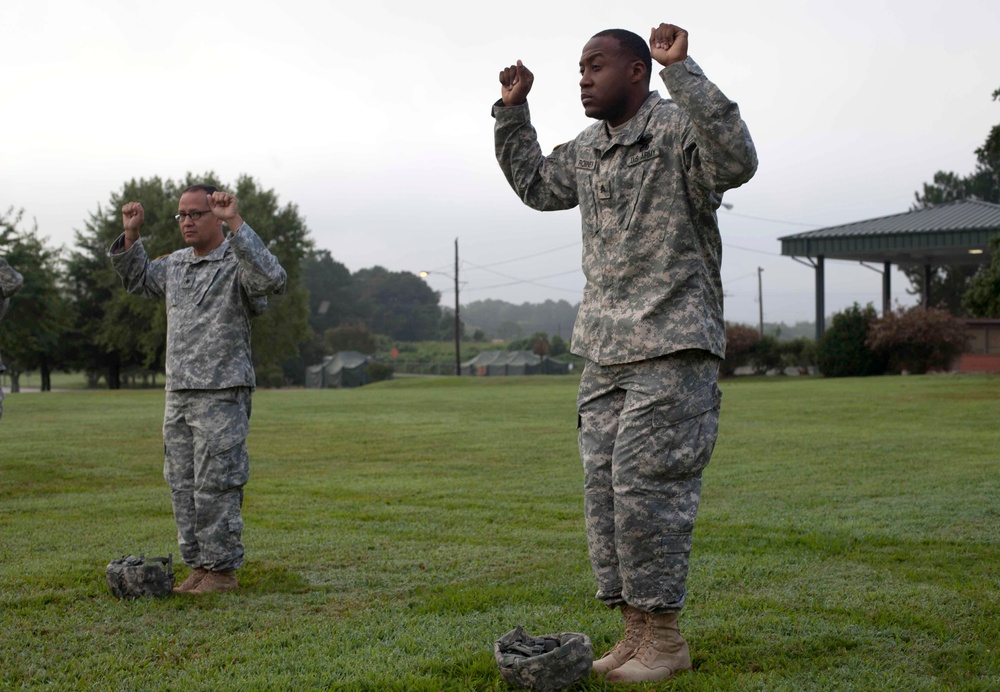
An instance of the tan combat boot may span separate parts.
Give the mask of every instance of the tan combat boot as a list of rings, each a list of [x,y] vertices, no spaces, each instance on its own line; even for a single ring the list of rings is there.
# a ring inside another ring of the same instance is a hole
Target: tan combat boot
[[[196,595],[200,595],[213,592],[222,592],[234,590],[238,588],[238,582],[233,571],[209,571],[197,586],[188,593]]]
[[[188,593],[198,586],[203,579],[208,574],[208,570],[201,567],[197,567],[192,570],[188,576],[183,582],[172,589],[172,593]]]
[[[596,675],[604,675],[621,666],[634,654],[644,636],[646,628],[646,613],[626,604],[620,608],[625,622],[625,636],[615,644],[613,648],[603,657],[592,664],[592,672]]]
[[[606,680],[610,682],[635,682],[667,680],[679,671],[692,669],[689,648],[677,626],[678,613],[646,613],[647,625],[644,637],[633,657],[607,675]]]

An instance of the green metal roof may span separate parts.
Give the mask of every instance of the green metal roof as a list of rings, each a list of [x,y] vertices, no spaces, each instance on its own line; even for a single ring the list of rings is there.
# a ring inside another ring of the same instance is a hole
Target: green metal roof
[[[982,264],[990,261],[989,241],[1000,234],[1000,205],[976,200],[963,200],[914,211],[800,233],[780,238],[782,255],[805,257],[823,256],[827,258],[908,265],[921,264]]]

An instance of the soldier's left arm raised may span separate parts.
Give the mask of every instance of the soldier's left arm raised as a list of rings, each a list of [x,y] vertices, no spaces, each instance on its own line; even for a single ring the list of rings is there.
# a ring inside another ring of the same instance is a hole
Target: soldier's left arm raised
[[[237,233],[231,235],[229,241],[239,262],[241,283],[248,296],[253,297],[280,294],[284,292],[287,277],[277,258],[268,249],[260,237],[244,222]]]
[[[6,259],[0,257],[0,299],[9,298],[20,290],[23,285],[23,278],[21,274],[8,264]]]
[[[208,201],[213,214],[225,221],[230,229],[229,243],[238,259],[240,270],[240,280],[243,288],[250,297],[264,296],[283,293],[286,281],[286,273],[276,258],[267,248],[262,240],[243,219],[240,215],[236,196],[222,191],[216,191],[209,196]]]
[[[738,105],[723,94],[721,90],[707,78],[701,69],[688,54],[688,33],[679,27],[667,23],[652,29],[649,41],[652,58],[663,66],[660,75],[671,97],[690,120],[683,139],[684,159],[693,178],[704,187],[717,193],[740,186],[750,180],[756,171],[758,161],[756,151],[748,129],[741,117]]]

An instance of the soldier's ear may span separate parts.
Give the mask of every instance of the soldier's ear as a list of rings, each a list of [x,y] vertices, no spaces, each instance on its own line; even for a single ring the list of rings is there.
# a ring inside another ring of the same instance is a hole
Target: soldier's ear
[[[641,60],[633,60],[631,64],[632,67],[631,72],[631,83],[640,83],[649,79],[645,63]]]

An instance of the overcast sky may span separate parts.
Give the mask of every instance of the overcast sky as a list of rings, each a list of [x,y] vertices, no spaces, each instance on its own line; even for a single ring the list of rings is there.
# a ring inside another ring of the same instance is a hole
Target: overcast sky
[[[490,107],[499,95],[498,70],[520,58],[536,75],[529,101],[543,150],[568,140],[589,124],[579,103],[578,60],[587,37],[605,28],[623,27],[643,35],[663,20],[690,31],[690,53],[724,92],[738,102],[757,146],[761,166],[754,180],[724,196],[732,211],[720,210],[727,319],[754,324],[757,320],[757,267],[763,267],[763,302],[766,321],[813,320],[813,270],[780,255],[780,235],[908,211],[920,186],[941,169],[967,175],[975,166],[974,152],[1000,117],[1000,105],[989,97],[1000,84],[1000,4],[992,0],[803,2],[799,0],[725,1],[699,3],[552,1],[513,3],[377,0],[355,3],[246,0],[187,4],[92,1],[5,0],[0,6],[0,208],[21,208],[55,244],[70,247],[89,215],[132,178],[172,178],[213,170],[226,182],[245,172],[300,209],[316,243],[353,271],[378,264],[394,271],[441,270],[427,279],[450,305],[454,239],[460,239],[461,303],[490,298],[510,301],[579,300],[582,289],[578,210],[542,214],[524,207],[508,187],[494,159]],[[827,262],[827,309],[831,313],[855,302],[881,304],[881,276],[855,263]],[[905,280],[898,272],[893,278],[894,298],[909,305]]]

